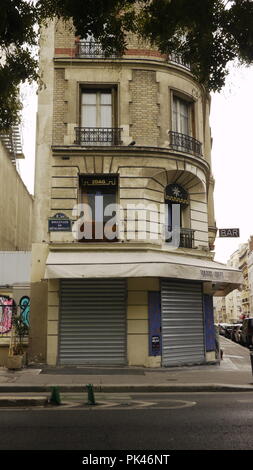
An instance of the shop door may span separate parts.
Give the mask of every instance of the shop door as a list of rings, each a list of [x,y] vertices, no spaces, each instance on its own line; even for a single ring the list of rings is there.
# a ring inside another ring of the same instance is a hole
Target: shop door
[[[202,287],[201,283],[184,281],[170,280],[162,280],[161,287],[162,330],[162,366],[169,366],[202,363],[205,359],[204,329],[203,312]]]
[[[113,365],[126,363],[126,284],[124,279],[63,279],[61,283],[59,360],[60,364],[94,364]]]

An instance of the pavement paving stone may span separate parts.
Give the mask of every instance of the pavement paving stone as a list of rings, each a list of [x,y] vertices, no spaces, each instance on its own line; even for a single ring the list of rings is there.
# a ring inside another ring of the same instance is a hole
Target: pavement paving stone
[[[249,350],[225,338],[221,337],[220,343],[223,350],[223,360],[218,364],[176,367],[171,368],[153,369],[138,367],[57,367],[52,367],[40,365],[27,367],[19,371],[10,371],[4,367],[0,368],[0,395],[14,393],[50,394],[53,386],[58,386],[62,393],[86,393],[86,384],[93,384],[95,393],[114,393],[125,394],[136,392],[158,392],[207,391],[253,391],[253,381]]]

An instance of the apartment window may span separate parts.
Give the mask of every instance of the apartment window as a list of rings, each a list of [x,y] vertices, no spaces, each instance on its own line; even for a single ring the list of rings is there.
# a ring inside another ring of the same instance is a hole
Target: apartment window
[[[81,94],[80,125],[81,126],[76,128],[76,143],[80,145],[121,145],[121,130],[117,126],[117,88],[113,86],[110,88],[94,88],[82,89]]]
[[[192,110],[193,104],[190,102],[179,97],[175,95],[173,97],[172,121],[172,128],[174,132],[176,132],[187,135],[192,135],[192,120],[193,114]]]
[[[189,206],[188,193],[183,187],[176,183],[167,186],[165,190],[165,201],[167,213],[167,224],[168,232],[171,232],[173,230],[180,230],[180,235],[179,246],[185,248],[193,248],[194,236],[194,232],[192,229],[188,228],[190,223],[189,210]],[[175,210],[179,211],[176,218],[176,223],[173,219],[173,205],[177,205]],[[171,242],[173,236],[169,236],[166,241]]]
[[[110,128],[113,126],[112,105],[112,91],[109,89],[105,90],[86,90],[82,92],[81,103],[81,127],[104,128]]]
[[[98,174],[91,175],[80,175],[80,214],[79,235],[78,239],[83,242],[96,241],[96,242],[103,241],[111,242],[116,241],[118,237],[117,232],[118,227],[117,222],[117,204],[118,175]]]
[[[172,100],[172,129],[169,133],[170,143],[170,147],[174,150],[188,153],[202,157],[202,144],[192,136],[195,134],[194,115],[194,106],[193,102],[182,98],[176,95],[173,95]]]

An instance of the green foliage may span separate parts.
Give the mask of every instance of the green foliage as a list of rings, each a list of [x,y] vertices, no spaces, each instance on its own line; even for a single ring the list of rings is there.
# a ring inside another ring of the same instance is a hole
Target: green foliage
[[[13,124],[19,123],[20,117],[20,112],[22,108],[22,105],[20,101],[19,91],[18,87],[14,86],[5,82],[3,88],[1,85],[3,81],[1,75],[1,70],[0,73],[0,129],[9,129]]]
[[[170,53],[174,51],[180,54],[185,61],[191,64],[191,68],[197,79],[210,91],[219,91],[224,84],[227,71],[228,62],[237,58],[245,63],[252,63],[253,59],[252,37],[253,31],[253,3],[249,0],[233,0],[229,1],[217,0],[157,0],[151,2],[141,11],[139,29],[142,35],[148,39],[164,53]]]
[[[114,51],[122,52],[126,46],[126,33],[133,32],[148,40],[163,53],[168,54],[172,52],[181,54],[183,59],[190,64],[195,77],[210,91],[220,90],[224,84],[228,62],[237,58],[244,64],[253,64],[253,0],[1,0],[0,33],[0,130],[5,129],[16,122],[20,111],[20,104],[18,96],[18,88],[20,83],[26,80],[38,80],[38,60],[34,52],[38,39],[38,28],[50,18],[62,18],[67,21],[72,18],[77,34],[83,38],[92,35],[100,42],[107,53]]]
[[[27,80],[32,81],[38,79],[38,61],[34,54],[34,49],[38,40],[38,35],[36,31],[36,25],[40,20],[39,13],[31,1],[25,0],[1,0],[0,31],[0,130],[7,130],[13,125],[20,121],[20,112],[22,108],[19,95],[19,85]]]

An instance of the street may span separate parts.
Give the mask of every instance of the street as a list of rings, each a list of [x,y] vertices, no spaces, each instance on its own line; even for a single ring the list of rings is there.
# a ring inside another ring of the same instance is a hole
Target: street
[[[99,395],[98,400],[101,404],[94,407],[88,407],[85,403],[73,406],[73,396],[69,397],[72,401],[69,405],[56,408],[4,409],[0,410],[0,450],[103,450],[167,450],[251,450],[253,446],[253,394],[249,392],[233,393],[217,393],[190,393],[136,394],[110,396],[110,400],[104,400]]]

